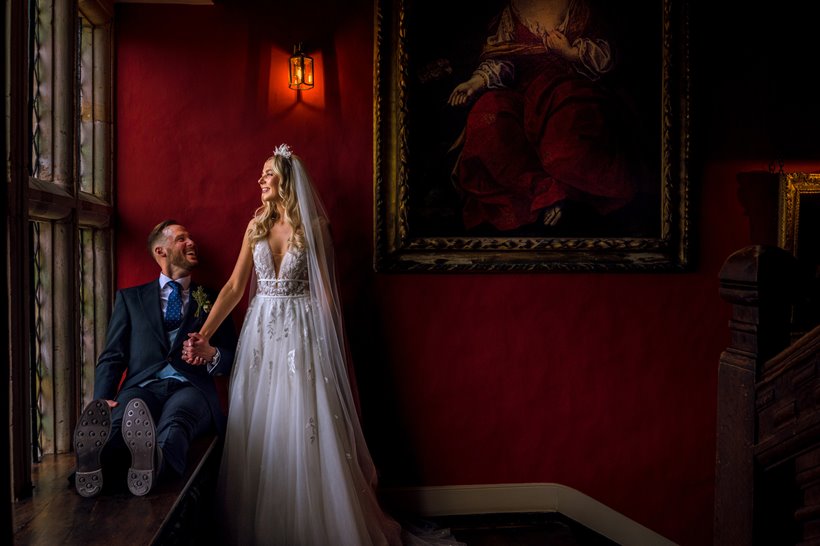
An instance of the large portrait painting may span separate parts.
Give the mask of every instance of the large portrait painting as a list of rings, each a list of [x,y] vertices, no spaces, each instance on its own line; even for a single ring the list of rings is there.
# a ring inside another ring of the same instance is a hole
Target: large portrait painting
[[[376,0],[376,55],[374,112],[375,266],[378,271],[682,271],[688,263],[688,112],[689,98],[686,7],[681,0],[447,0]]]

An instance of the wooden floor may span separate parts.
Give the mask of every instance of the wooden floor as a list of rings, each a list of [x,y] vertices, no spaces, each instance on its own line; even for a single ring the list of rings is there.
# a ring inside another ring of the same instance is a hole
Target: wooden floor
[[[131,494],[123,484],[119,490],[104,490],[99,496],[92,498],[81,497],[67,479],[75,465],[73,454],[47,455],[40,464],[33,465],[33,480],[35,487],[31,497],[14,504],[14,545],[79,545],[88,546],[117,544],[113,537],[127,537],[127,543],[136,546],[173,542],[162,538],[179,526],[178,518],[187,497],[214,457],[217,444],[215,438],[207,438],[192,446],[189,469],[184,477],[172,481],[160,482],[154,490],[144,497],[137,497]]]
[[[124,486],[118,491],[105,491],[96,498],[81,498],[67,480],[74,467],[73,455],[49,456],[34,467],[35,490],[31,497],[14,505],[14,545],[80,545],[85,546],[126,544],[130,546],[161,545],[218,544],[213,538],[219,533],[208,514],[218,467],[218,448],[215,438],[192,446],[190,470],[183,479],[162,483],[146,497],[134,497]],[[453,537],[470,546],[615,546],[613,542],[558,513],[526,513],[443,516],[427,522],[437,528],[449,528]]]

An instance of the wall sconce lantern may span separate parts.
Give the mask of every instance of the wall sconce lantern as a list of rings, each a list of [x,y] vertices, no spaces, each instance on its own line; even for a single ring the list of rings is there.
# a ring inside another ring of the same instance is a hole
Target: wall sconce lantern
[[[299,90],[310,89],[314,87],[314,71],[313,58],[304,54],[301,42],[294,49],[294,53],[289,60],[289,88]]]

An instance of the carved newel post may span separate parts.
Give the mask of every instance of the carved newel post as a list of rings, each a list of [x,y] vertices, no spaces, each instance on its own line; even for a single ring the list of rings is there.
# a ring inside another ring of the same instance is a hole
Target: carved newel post
[[[730,545],[747,546],[753,544],[754,483],[755,405],[754,386],[763,362],[785,348],[789,342],[789,322],[791,310],[791,290],[796,280],[796,262],[791,254],[779,248],[770,246],[751,246],[734,253],[725,262],[720,272],[720,296],[732,305],[732,317],[729,323],[730,333],[730,344],[720,357],[718,373],[717,436],[714,540],[716,545]]]

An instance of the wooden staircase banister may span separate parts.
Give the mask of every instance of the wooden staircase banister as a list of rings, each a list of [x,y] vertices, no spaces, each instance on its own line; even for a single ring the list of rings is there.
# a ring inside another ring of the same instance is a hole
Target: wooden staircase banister
[[[754,246],[742,249],[729,257],[720,271],[720,294],[732,307],[729,345],[721,355],[718,370],[718,387],[714,543],[720,545],[785,544],[820,545],[820,325],[792,343],[793,305],[801,298],[800,290],[806,286],[796,259],[789,253],[777,247]]]
[[[801,337],[794,343],[786,348],[763,364],[762,378],[759,384],[769,383],[796,361],[804,360],[817,353],[820,348],[820,325],[813,329]]]
[[[776,465],[810,447],[820,439],[820,377],[817,372],[820,359],[820,327],[816,327],[793,344],[765,363],[761,379],[757,383],[755,389],[757,420],[757,436],[754,450],[757,461],[765,469]]]
[[[791,293],[797,270],[796,260],[791,254],[777,247],[759,245],[747,247],[736,252],[727,259],[720,271],[720,296],[732,305],[732,316],[729,323],[730,343],[720,356],[718,375],[715,510],[714,515],[714,543],[720,545],[752,545],[754,536],[755,492],[756,399],[754,386],[765,363],[788,345]]]

